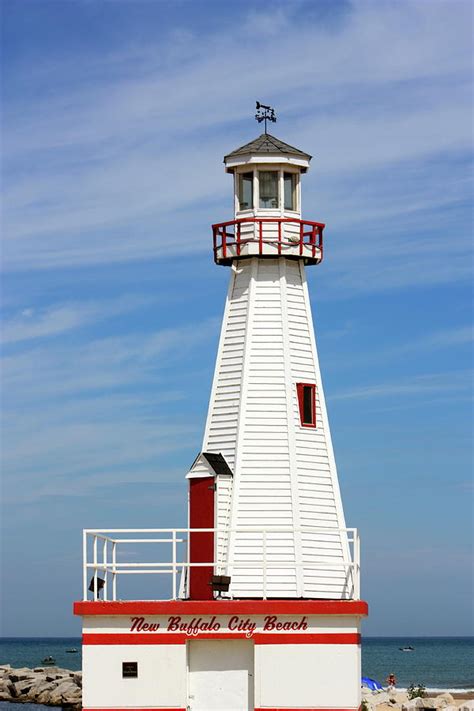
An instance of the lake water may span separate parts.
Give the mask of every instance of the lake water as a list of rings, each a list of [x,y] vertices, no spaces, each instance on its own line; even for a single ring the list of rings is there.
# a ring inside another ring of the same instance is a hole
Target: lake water
[[[363,674],[384,683],[389,673],[395,673],[400,688],[406,688],[411,682],[424,684],[428,689],[474,690],[474,637],[432,637],[428,638],[406,637],[402,638],[386,637],[370,638],[364,637],[362,644],[362,662]],[[0,663],[8,663],[15,667],[33,667],[41,665],[41,660],[47,656],[54,656],[57,666],[75,671],[82,668],[81,638],[1,638],[0,643]],[[399,648],[405,646],[414,646],[414,652],[402,652]],[[67,649],[77,648],[78,653],[68,653]],[[23,711],[27,711],[26,705],[21,705]],[[11,703],[7,710],[13,711]]]

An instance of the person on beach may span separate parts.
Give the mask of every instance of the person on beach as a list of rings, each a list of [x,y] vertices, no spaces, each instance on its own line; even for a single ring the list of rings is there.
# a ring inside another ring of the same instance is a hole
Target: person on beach
[[[396,686],[397,681],[395,676],[392,672],[386,679],[387,685],[388,686],[387,691],[394,691]]]

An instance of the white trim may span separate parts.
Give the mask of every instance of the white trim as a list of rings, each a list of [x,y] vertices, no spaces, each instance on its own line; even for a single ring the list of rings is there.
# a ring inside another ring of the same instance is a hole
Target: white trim
[[[339,529],[345,529],[346,526],[339,483],[336,463],[332,441],[324,393],[320,368],[310,301],[306,276],[304,266],[301,260],[298,263],[301,272],[304,296],[306,302],[307,308],[309,331],[310,338],[315,359],[314,364],[316,375],[317,388],[326,444],[328,458],[330,466],[331,479]],[[346,536],[341,536],[341,542],[345,564],[350,560],[349,546]]]
[[[287,259],[281,257],[279,261],[280,275],[280,285],[284,360],[286,400],[286,409],[289,456],[290,480],[293,522],[296,529],[300,529],[299,500],[297,468],[297,460],[293,406],[293,384],[291,370],[291,360],[288,325],[287,296],[287,284],[286,273]],[[302,597],[304,593],[304,571],[300,564],[302,563],[302,548],[301,533],[295,531],[293,540],[295,557],[295,561],[297,565],[296,574],[297,596]]]
[[[185,478],[189,480],[189,479],[206,478],[214,478],[215,475],[208,473],[203,472],[193,473],[189,472],[186,476]]]
[[[291,165],[299,168],[306,172],[310,166],[310,161],[304,157],[290,156],[286,157],[281,154],[272,156],[268,154],[262,155],[253,155],[249,153],[230,158],[224,161],[225,167],[227,172],[232,172],[237,168],[241,166],[246,166],[254,164],[262,164],[266,163],[273,164],[278,164]]]
[[[259,197],[259,186],[258,169],[253,167],[253,205],[252,209],[254,213],[258,209]]]
[[[218,351],[211,390],[208,413],[212,412],[214,408],[217,389],[219,379],[220,369],[225,338],[231,298],[236,276],[236,262],[234,261],[231,268],[232,270],[227,293],[218,347]],[[209,437],[209,432],[211,424],[211,419],[208,414],[205,427],[202,449],[203,452],[207,451],[207,444]]]
[[[232,494],[232,502],[229,520],[229,530],[231,530],[238,515],[239,496],[241,480],[239,468],[242,455],[243,438],[239,435],[244,430],[245,422],[247,401],[248,379],[248,367],[250,360],[250,353],[251,343],[250,332],[255,302],[253,295],[259,259],[255,257],[250,259],[250,265],[248,265],[249,260],[246,260],[241,263],[243,269],[250,268],[250,273],[245,330],[245,340],[243,353],[239,410],[238,421],[236,431],[236,444],[234,464],[234,480]],[[235,536],[229,534],[228,551],[228,561],[233,559],[235,543]],[[229,575],[232,576],[232,571],[229,567]]]

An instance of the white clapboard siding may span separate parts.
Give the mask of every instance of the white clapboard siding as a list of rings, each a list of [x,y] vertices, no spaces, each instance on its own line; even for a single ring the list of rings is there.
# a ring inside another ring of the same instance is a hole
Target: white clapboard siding
[[[228,529],[230,521],[230,510],[232,498],[233,477],[229,475],[220,475],[216,477],[216,498],[215,525],[218,530],[216,537],[216,574],[225,574],[228,554],[228,548],[229,540]]]
[[[347,536],[338,530],[345,526],[314,337],[310,305],[302,261],[279,257],[243,259],[233,264],[203,447],[204,451],[222,453],[234,473],[230,506],[230,491],[217,498],[217,520],[230,528],[228,546],[219,535],[217,543],[218,561],[230,557],[231,593],[234,597],[308,597],[341,599],[351,594],[347,584],[349,556]],[[301,428],[296,386],[299,382],[316,384],[316,428]],[[266,533],[266,581],[262,572],[263,536],[261,532],[241,531],[242,527],[284,527],[288,530]],[[314,527],[329,529],[321,532]]]

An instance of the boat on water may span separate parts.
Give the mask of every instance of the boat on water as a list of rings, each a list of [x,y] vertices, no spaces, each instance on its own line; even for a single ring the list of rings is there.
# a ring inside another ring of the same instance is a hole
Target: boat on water
[[[43,658],[42,663],[46,665],[54,665],[56,662],[55,658],[51,656],[46,656],[48,657]]]
[[[72,649],[68,649],[67,648],[66,653],[76,653],[79,651],[75,648],[70,648]]]
[[[414,647],[410,646],[406,646],[404,647],[400,647],[399,650],[403,652],[410,652],[414,651]]]

